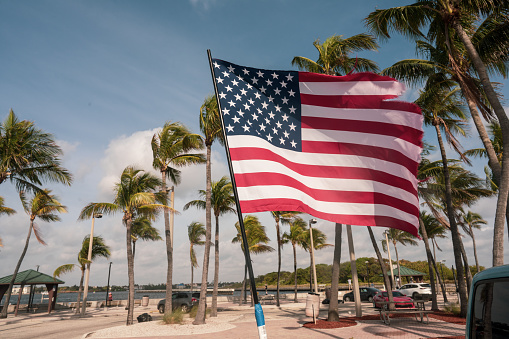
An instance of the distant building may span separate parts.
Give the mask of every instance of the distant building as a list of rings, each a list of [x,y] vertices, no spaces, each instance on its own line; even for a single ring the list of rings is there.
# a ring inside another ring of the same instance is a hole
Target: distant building
[[[20,290],[20,287],[17,287],[13,286],[12,290],[12,294],[19,294]],[[30,293],[30,286],[25,286],[22,293],[25,294],[26,294]]]

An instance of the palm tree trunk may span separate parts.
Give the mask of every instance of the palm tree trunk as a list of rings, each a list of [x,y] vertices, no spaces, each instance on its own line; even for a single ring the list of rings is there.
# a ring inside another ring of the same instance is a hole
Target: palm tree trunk
[[[85,266],[82,266],[81,269],[81,275],[80,282],[77,299],[76,308],[76,312],[74,313],[79,314],[80,312],[81,307],[80,309],[81,294],[83,290],[83,283],[85,271]]]
[[[293,249],[294,267],[294,302],[296,303],[298,302],[297,295],[298,297],[297,281],[298,283],[297,274],[297,265],[296,250],[296,246],[293,242],[292,245]]]
[[[191,281],[190,292],[194,291],[193,290],[193,285],[194,273],[194,269],[192,264],[191,267]]]
[[[244,276],[241,293],[239,305],[240,307],[242,304],[242,300],[243,300],[245,304],[247,301],[246,292],[247,294],[246,289],[247,271],[247,265],[245,265],[245,271]]]
[[[432,303],[431,310],[438,310],[437,293],[437,287],[435,284],[435,280],[432,262],[432,255],[429,244],[426,230],[423,222],[421,218],[419,218],[419,221],[422,238],[425,245],[425,248],[428,260],[428,266],[432,296]]]
[[[385,285],[387,290],[388,296],[388,301],[390,302],[389,307],[390,310],[394,310],[395,306],[393,302],[394,302],[391,286],[391,285],[384,262],[382,256],[375,239],[372,229],[368,226],[367,228],[370,236],[371,241],[377,255],[378,260],[382,271]]]
[[[14,272],[8,287],[7,292],[4,298],[4,304],[2,310],[0,314],[0,318],[7,318],[7,312],[9,305],[10,298],[12,293],[12,289],[18,272],[21,264],[26,254],[29,244],[29,242],[31,234],[33,227],[33,220],[31,220],[30,223],[29,229],[24,248],[15,268]]]
[[[332,269],[332,273],[331,290],[329,302],[328,321],[340,322],[338,311],[338,287],[340,268],[341,253],[342,231],[342,224],[336,223],[335,226],[335,244],[333,262]]]
[[[134,261],[135,255],[135,246],[136,242],[137,241],[133,240],[132,245],[133,259]]]
[[[445,149],[438,124],[434,124],[436,131],[440,148],[443,165],[444,178],[445,184],[445,199],[450,227],[455,261],[457,268],[460,303],[460,316],[465,317],[467,311],[468,301],[467,290],[465,284],[463,267],[460,248],[460,237],[458,227],[455,218],[452,202],[452,191],[448,166],[447,163],[447,159]]]
[[[480,271],[480,267],[479,265],[477,253],[476,246],[475,238],[472,227],[470,225],[470,234],[472,239],[473,245],[474,256],[475,260],[477,273],[481,272]]]
[[[464,267],[466,279],[467,287],[467,294],[469,294],[471,286],[472,278],[473,278],[471,273],[470,271],[470,267],[468,261],[468,260],[465,249],[464,248],[462,240],[460,238],[460,242],[461,248],[460,248],[463,260]]]
[[[395,252],[397,259],[398,276],[399,282],[399,286],[397,287],[401,287],[402,282],[401,273],[400,267],[399,256],[397,249],[396,243],[397,242],[393,241],[394,249],[395,247]],[[389,268],[392,270],[392,267]]]
[[[492,107],[497,117],[501,127],[503,142],[503,149],[509,149],[509,120],[492,85],[485,67],[470,39],[457,19],[451,24],[465,47],[468,54],[481,81],[486,96]],[[503,257],[504,253],[503,249],[504,245],[503,239],[504,235],[504,228],[508,198],[509,188],[509,161],[505,161],[508,155],[504,152],[502,162],[502,169],[496,212],[494,227],[493,248],[493,266],[498,266],[503,265],[504,261]]]
[[[169,212],[165,209],[163,213],[164,217],[165,234],[167,265],[166,289],[165,302],[165,314],[171,314],[173,309],[172,306],[172,282],[173,260],[173,248],[171,239],[172,237],[170,226],[169,217]],[[164,195],[167,196],[166,175],[167,173],[165,169],[164,171],[161,171],[162,178],[162,185],[161,189]]]
[[[442,292],[444,301],[445,303],[448,302],[445,285],[445,277],[441,276],[436,263],[435,241],[434,243],[432,239],[433,246],[434,256],[432,259],[433,266],[436,273],[437,279],[438,280],[441,287]]]
[[[214,282],[212,298],[212,307],[210,316],[213,317],[217,317],[217,303],[218,289],[219,267],[219,221],[218,223],[219,218],[218,215],[215,215],[216,228],[215,229],[215,263],[214,278]]]
[[[281,239],[279,227],[279,222],[280,221],[276,220],[276,229],[277,237],[278,257],[278,263],[277,280],[276,301],[276,306],[280,307],[280,281],[281,261]]]
[[[209,143],[206,147],[206,208],[205,206],[206,214],[206,229],[205,240],[204,257],[202,269],[202,276],[200,294],[200,299],[196,316],[193,322],[196,325],[205,324],[206,310],[206,302],[207,286],[209,262],[211,242],[211,167],[211,146]]]
[[[131,237],[131,229],[132,219],[128,217],[126,224],[126,236],[127,252],[128,274],[129,287],[128,298],[128,313],[127,318],[126,325],[133,325],[134,309],[134,293],[135,295],[134,286],[134,261],[131,243],[132,238]]]

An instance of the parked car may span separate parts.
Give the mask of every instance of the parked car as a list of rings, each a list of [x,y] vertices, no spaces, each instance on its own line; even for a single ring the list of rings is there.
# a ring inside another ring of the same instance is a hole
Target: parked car
[[[394,302],[396,302],[395,305],[396,308],[414,308],[414,304],[412,299],[411,298],[406,296],[398,291],[392,291]],[[388,295],[387,291],[379,291],[373,298],[373,306],[376,308],[380,308],[383,306],[382,302],[387,302],[388,300]]]
[[[399,288],[399,292],[414,299],[424,296],[428,296],[431,297],[431,287],[429,283],[410,283],[404,285]]]
[[[199,301],[200,292],[177,292],[172,294],[172,309],[175,310],[179,308],[184,312],[189,312],[193,306],[198,305]],[[165,312],[165,298],[159,301],[157,308],[161,314]]]
[[[359,287],[361,301],[366,301],[371,302],[373,301],[373,297],[379,292],[381,291],[377,289],[369,287],[365,288],[366,287],[361,287],[360,289]],[[343,300],[345,302],[354,301],[354,295],[353,291],[352,291],[345,294],[344,293]]]
[[[509,338],[509,302],[509,265],[503,265],[490,268],[476,274],[473,279],[469,297],[466,324],[465,339],[477,338],[491,338],[495,339],[502,338]]]

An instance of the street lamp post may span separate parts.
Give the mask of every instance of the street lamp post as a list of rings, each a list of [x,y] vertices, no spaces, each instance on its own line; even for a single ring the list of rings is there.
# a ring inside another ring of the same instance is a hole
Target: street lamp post
[[[85,315],[87,299],[88,289],[90,270],[91,261],[92,257],[93,239],[94,225],[95,218],[102,218],[102,214],[97,214],[93,213],[92,215],[91,234],[90,232],[89,245],[88,256],[87,260],[88,260],[86,272],[85,277],[85,282],[83,300],[81,315]]]
[[[109,268],[107,284],[106,296],[105,305],[108,306],[108,294],[109,290],[110,278],[111,268],[112,262],[109,263]]]
[[[317,280],[315,263],[314,254],[313,234],[312,231],[312,224],[316,224],[318,220],[314,219],[310,219],[309,221],[310,241],[310,247],[311,259],[312,263],[313,277],[315,293],[318,293]]]
[[[368,267],[369,261],[365,261],[366,266],[367,276],[368,288],[370,284],[369,277],[369,265]]]

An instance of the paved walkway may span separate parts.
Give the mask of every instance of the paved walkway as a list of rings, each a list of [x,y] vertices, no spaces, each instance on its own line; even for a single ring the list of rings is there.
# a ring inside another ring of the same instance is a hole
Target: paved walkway
[[[429,324],[421,324],[413,318],[400,318],[392,319],[389,327],[379,320],[366,320],[358,321],[356,326],[334,329],[311,329],[301,326],[307,322],[312,322],[311,318],[305,316],[305,303],[282,303],[280,309],[274,305],[263,305],[268,338],[288,339],[305,338],[371,338],[375,337],[386,338],[433,338],[456,337],[464,335],[465,325],[452,324],[431,318]],[[200,334],[192,334],[192,338],[219,338],[223,339],[244,338],[259,338],[254,317],[254,311],[252,307],[224,303],[219,305],[220,309],[218,320],[227,319],[232,326],[226,330]],[[0,336],[14,326],[18,332],[30,327],[37,323],[42,326],[65,330],[73,321],[52,321],[56,320],[71,320],[76,318],[71,310],[58,310],[49,315],[42,313],[31,314],[21,313],[15,319],[11,313],[7,319],[0,319]],[[100,321],[112,320],[125,317],[127,312],[122,308],[113,308],[106,311],[102,309],[92,309],[87,311],[88,317],[83,320],[90,324],[90,329],[93,333],[93,326]],[[181,333],[173,336],[174,331],[168,326],[162,337],[160,333],[147,333],[136,338],[168,339],[186,337]],[[158,324],[161,317],[154,307],[135,307],[135,316],[146,312],[151,314],[154,319],[153,325]],[[339,305],[340,317],[346,317],[355,315],[354,302]],[[363,315],[379,313],[369,304],[363,303]],[[126,326],[120,326],[116,339],[129,337],[120,330]],[[328,312],[323,304],[319,317],[324,318]],[[101,329],[89,336],[92,338],[100,338]],[[129,327],[142,326],[148,323],[141,323]],[[84,338],[87,333],[82,333],[80,337]],[[26,338],[33,337],[27,332]],[[118,322],[114,325],[112,321],[112,326],[118,326]]]

